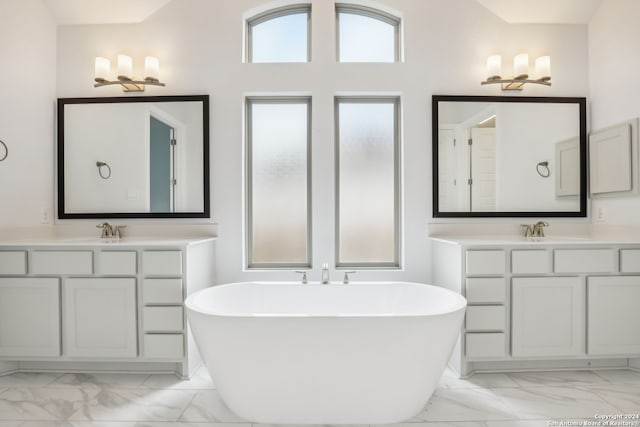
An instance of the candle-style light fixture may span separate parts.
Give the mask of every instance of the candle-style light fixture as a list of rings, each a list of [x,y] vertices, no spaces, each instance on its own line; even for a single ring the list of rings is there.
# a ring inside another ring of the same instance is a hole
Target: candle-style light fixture
[[[117,80],[109,80],[110,70],[110,60],[103,57],[95,57],[95,82],[94,87],[100,87],[110,85],[121,85],[124,92],[137,92],[145,90],[145,85],[166,86],[159,81],[159,62],[157,58],[149,56],[145,57],[145,74],[143,80],[136,80],[133,76],[133,59],[129,56],[121,54],[117,56]]]
[[[501,67],[501,55],[492,55],[487,58],[487,76],[486,80],[481,82],[482,85],[498,83],[502,85],[502,90],[521,90],[526,83],[531,83],[551,86],[550,61],[550,56],[544,56],[540,57],[535,60],[535,77],[530,79],[529,70],[529,58],[527,53],[521,53],[514,57],[514,78],[503,78]]]

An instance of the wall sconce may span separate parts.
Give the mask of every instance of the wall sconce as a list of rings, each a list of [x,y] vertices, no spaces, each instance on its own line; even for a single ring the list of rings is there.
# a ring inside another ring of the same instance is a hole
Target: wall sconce
[[[525,83],[533,83],[547,86],[551,86],[550,65],[550,56],[544,56],[540,57],[535,60],[535,73],[537,77],[533,79],[529,79],[529,59],[528,54],[524,53],[514,56],[514,77],[509,79],[501,77],[501,55],[492,55],[487,58],[487,79],[481,82],[482,85],[498,83],[502,85],[502,90],[521,90]]]
[[[94,87],[99,87],[120,84],[124,92],[137,92],[145,90],[145,85],[166,86],[159,81],[159,62],[157,58],[149,56],[145,57],[145,75],[144,80],[136,80],[132,77],[133,73],[133,65],[132,58],[126,55],[118,55],[117,60],[117,80],[109,80],[110,68],[110,63],[109,59],[101,57],[95,57],[95,82]]]

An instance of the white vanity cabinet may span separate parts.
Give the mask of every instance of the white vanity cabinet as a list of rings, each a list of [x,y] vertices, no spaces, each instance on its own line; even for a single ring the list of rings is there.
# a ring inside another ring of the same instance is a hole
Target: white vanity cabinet
[[[65,354],[70,357],[97,358],[135,358],[137,354],[136,287],[135,278],[68,278],[64,285],[64,320]]]
[[[512,278],[511,305],[512,316],[511,331],[511,353],[513,357],[529,357],[534,356],[551,357],[578,356],[583,352],[584,340],[584,287],[582,281],[579,277],[540,277],[526,278],[518,277]]]
[[[0,278],[0,357],[56,357],[61,355],[60,340],[60,280],[56,278],[36,278],[14,277],[12,278]]]
[[[465,295],[468,303],[465,320],[458,343],[449,364],[463,376],[479,371],[502,371],[540,369],[574,369],[640,366],[640,242],[611,242],[580,240],[529,242],[523,239],[507,239],[431,238],[432,253],[432,284],[448,288]]]
[[[587,319],[588,324],[587,351],[589,355],[613,355],[640,354],[640,275],[619,277],[605,276],[587,277],[587,288],[589,299],[587,310],[588,314]]]
[[[188,325],[183,303],[188,294],[215,285],[214,261],[214,238],[192,239],[135,239],[126,238],[117,243],[85,243],[81,241],[10,242],[0,243],[0,360],[14,364],[18,370],[60,369],[67,368],[106,371],[159,372],[174,372],[183,377],[191,375],[201,362]]]

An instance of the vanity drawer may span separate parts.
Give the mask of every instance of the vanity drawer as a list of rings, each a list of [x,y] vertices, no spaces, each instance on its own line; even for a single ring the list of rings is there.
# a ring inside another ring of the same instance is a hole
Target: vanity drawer
[[[145,334],[143,345],[144,357],[150,359],[182,359],[184,355],[184,340],[182,334]]]
[[[143,312],[143,323],[145,331],[161,331],[182,332],[183,328],[183,311],[182,307],[144,307]]]
[[[137,272],[137,254],[133,251],[107,251],[103,252],[99,252],[97,256],[98,260],[98,273],[104,275],[135,275]]]
[[[182,279],[143,279],[143,302],[146,304],[180,304],[183,302]]]
[[[505,251],[501,250],[468,250],[466,253],[466,275],[501,275],[505,273]]]
[[[486,330],[504,330],[506,322],[505,319],[505,310],[504,306],[468,306],[466,312],[466,329],[475,331]]]
[[[73,275],[91,275],[93,272],[93,253],[89,251],[32,251],[31,273],[36,274],[50,274]]]
[[[613,249],[558,249],[554,251],[554,271],[558,273],[601,273],[616,272],[617,268],[615,261],[615,253]]]
[[[143,253],[142,266],[144,275],[162,275],[166,276],[177,275],[182,275],[182,251],[144,251]]]
[[[624,249],[620,251],[620,266],[621,272],[626,273],[640,273],[640,249]]]
[[[551,263],[550,252],[546,250],[513,250],[511,253],[511,271],[515,274],[536,274],[551,273]]]
[[[26,255],[26,251],[0,251],[0,275],[23,275],[27,273]]]
[[[469,303],[504,303],[505,300],[506,286],[504,278],[468,278],[466,281],[466,298]]]
[[[499,333],[466,333],[466,356],[469,358],[495,358],[504,357],[505,353],[505,334],[501,332]]]

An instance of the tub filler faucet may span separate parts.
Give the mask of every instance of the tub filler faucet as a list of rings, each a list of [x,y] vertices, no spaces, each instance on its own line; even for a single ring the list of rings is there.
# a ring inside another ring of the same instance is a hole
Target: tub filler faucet
[[[323,262],[322,267],[321,284],[328,284],[329,282],[329,269],[328,264],[327,262]]]

